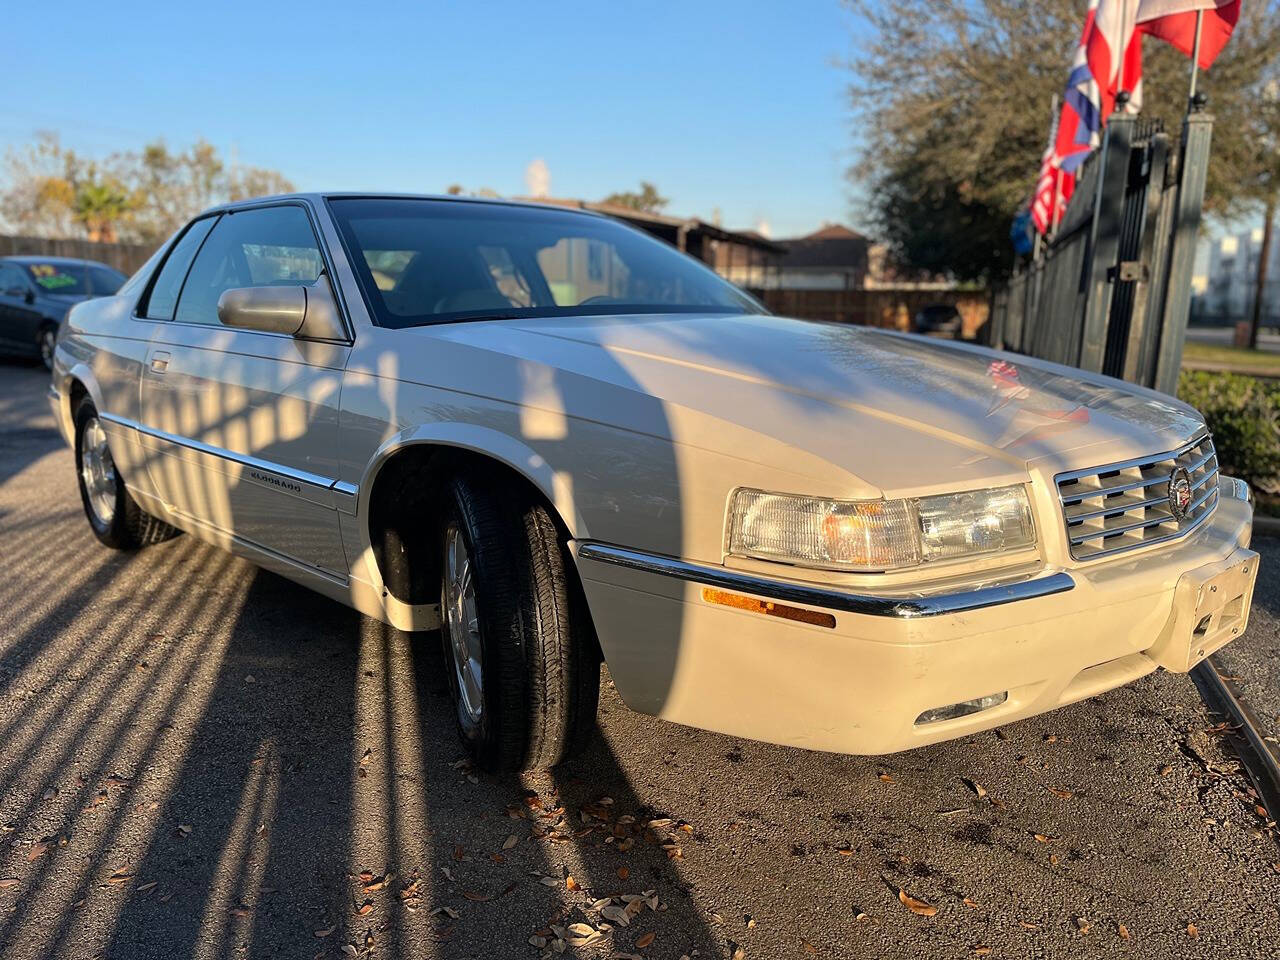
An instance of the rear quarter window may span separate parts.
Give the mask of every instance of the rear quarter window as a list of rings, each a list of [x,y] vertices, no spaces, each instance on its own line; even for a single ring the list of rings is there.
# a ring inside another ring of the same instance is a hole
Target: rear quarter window
[[[192,262],[201,245],[219,217],[215,216],[194,221],[174,246],[165,260],[147,298],[147,302],[140,313],[149,319],[172,320],[180,292]]]

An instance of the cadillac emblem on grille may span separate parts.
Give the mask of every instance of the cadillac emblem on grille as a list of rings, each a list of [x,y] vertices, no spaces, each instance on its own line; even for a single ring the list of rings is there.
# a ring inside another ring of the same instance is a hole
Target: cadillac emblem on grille
[[[1192,483],[1189,471],[1183,467],[1177,467],[1170,477],[1168,488],[1168,501],[1169,509],[1174,518],[1180,521],[1186,518],[1188,510],[1192,497]]]

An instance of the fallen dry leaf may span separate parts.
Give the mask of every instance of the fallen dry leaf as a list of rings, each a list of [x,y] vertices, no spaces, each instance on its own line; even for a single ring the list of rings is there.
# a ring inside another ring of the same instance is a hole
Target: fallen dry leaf
[[[336,931],[337,925],[314,931],[314,936],[318,938],[326,938]]]
[[[627,880],[630,874],[629,868],[623,866],[618,868],[617,875],[621,880]],[[1280,873],[1280,870],[1276,871]]]
[[[1087,919],[1080,916],[1075,916],[1074,921],[1079,931],[1082,935],[1087,933],[1091,930],[1091,925]]]
[[[509,836],[504,842],[502,848],[505,850],[509,850],[515,846],[519,841],[518,837],[514,834]]]
[[[929,917],[937,914],[937,907],[915,898],[907,894],[905,890],[899,889],[899,900],[910,910],[917,915]]]
[[[372,900],[366,900],[361,904],[360,904],[356,911],[359,916],[366,916],[371,913],[374,907]]]
[[[363,883],[363,892],[376,892],[389,886],[395,874],[389,873],[384,876],[371,878]]]
[[[0,878],[0,889],[7,889],[18,885],[20,881],[19,878],[7,877],[5,878]]]
[[[986,797],[987,791],[982,785],[973,780],[967,778],[963,778],[962,782],[980,798],[980,799]]]
[[[802,939],[801,942],[803,948],[805,952],[811,955],[815,955],[818,953],[818,949],[810,942]]]
[[[980,909],[979,904],[970,898],[966,896],[963,901],[964,905],[971,908],[976,909]]]
[[[1119,923],[1117,932],[1120,938],[1126,940],[1130,939],[1130,935],[1126,926],[1122,923]]]
[[[157,881],[153,881],[139,886],[135,888],[135,892],[142,894],[144,894],[155,888],[157,885]]]
[[[894,781],[891,775],[887,773],[880,773],[879,778],[882,782],[889,783],[893,783]]]
[[[650,946],[654,941],[656,937],[656,932],[650,931],[637,939],[634,944],[637,949],[644,949]]]
[[[993,950],[987,946],[978,946],[973,948],[973,952],[975,956],[988,956]]]
[[[1074,797],[1074,793],[1070,790],[1062,788],[1049,787],[1048,790],[1056,796],[1062,799],[1070,799]]]
[[[122,883],[133,878],[133,874],[128,872],[128,868],[120,868],[109,877],[107,882],[115,884]]]
[[[466,899],[475,902],[486,902],[492,899],[492,895],[483,892],[475,891],[463,891],[462,894]]]
[[[566,888],[571,891],[577,891],[581,889],[580,885],[572,875],[566,876],[565,884]]]
[[[1198,938],[1199,934],[1197,926],[1193,923],[1188,922],[1186,929],[1187,935],[1192,938]]]

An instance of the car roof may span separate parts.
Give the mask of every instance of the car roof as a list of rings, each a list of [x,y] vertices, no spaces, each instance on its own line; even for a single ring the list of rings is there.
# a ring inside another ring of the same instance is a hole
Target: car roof
[[[102,262],[88,259],[54,256],[25,255],[0,256],[0,262],[7,262],[23,264],[41,263],[75,265],[89,265],[103,267],[121,273],[118,269]]]
[[[203,211],[201,216],[219,212],[229,212],[282,201],[304,201],[317,204],[334,199],[353,199],[428,200],[467,204],[478,204],[527,208],[557,211],[607,219],[605,215],[589,210],[559,204],[501,198],[411,193],[353,191],[323,191],[319,192],[298,192],[265,196],[218,205]]]

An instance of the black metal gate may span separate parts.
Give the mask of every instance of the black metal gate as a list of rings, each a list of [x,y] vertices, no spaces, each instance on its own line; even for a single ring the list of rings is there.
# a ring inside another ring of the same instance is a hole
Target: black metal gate
[[[1075,192],[1055,233],[1028,265],[993,295],[990,342],[1016,351],[1174,392],[1190,303],[1190,287],[1196,236],[1199,226],[1212,123],[1211,116],[1196,111],[1187,116],[1176,156],[1168,136],[1156,125],[1122,113],[1111,117],[1102,145],[1079,170]]]

